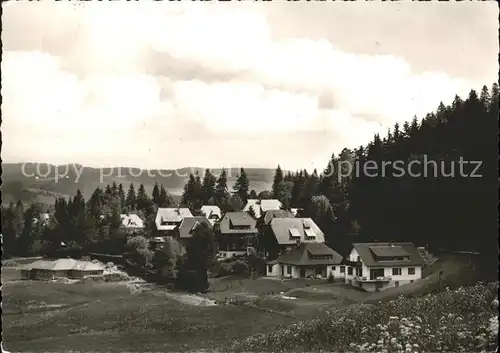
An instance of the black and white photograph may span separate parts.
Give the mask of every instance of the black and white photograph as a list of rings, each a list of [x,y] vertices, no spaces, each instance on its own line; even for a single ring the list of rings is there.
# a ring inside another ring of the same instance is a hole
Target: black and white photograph
[[[499,4],[495,1],[387,1],[261,0],[79,1],[2,1],[1,108],[1,300],[2,316],[1,353],[82,352],[326,353],[331,352],[423,353],[430,352],[498,352],[499,235],[498,231],[499,147]]]

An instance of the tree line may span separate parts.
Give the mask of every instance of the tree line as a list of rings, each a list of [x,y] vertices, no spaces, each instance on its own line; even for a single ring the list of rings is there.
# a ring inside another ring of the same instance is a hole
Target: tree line
[[[2,207],[2,230],[4,251],[5,255],[22,255],[37,254],[41,252],[50,253],[62,249],[72,249],[87,252],[97,252],[113,254],[122,254],[126,240],[126,235],[122,225],[120,214],[137,213],[145,222],[145,234],[151,233],[154,228],[154,219],[157,207],[167,207],[174,204],[173,199],[163,186],[156,183],[150,197],[142,183],[137,190],[131,183],[126,193],[122,185],[114,183],[103,188],[97,187],[93,192],[90,198],[86,201],[78,189],[74,197],[65,198],[61,197],[56,199],[54,205],[51,205],[51,216],[47,222],[43,224],[41,214],[48,210],[42,204],[34,203],[28,206],[19,201],[15,204],[11,202],[7,207]]]

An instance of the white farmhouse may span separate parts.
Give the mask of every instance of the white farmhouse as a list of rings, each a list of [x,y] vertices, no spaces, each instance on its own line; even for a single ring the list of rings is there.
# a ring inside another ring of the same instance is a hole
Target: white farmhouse
[[[342,260],[342,256],[324,244],[313,242],[303,242],[294,248],[284,253],[276,259],[267,263],[266,275],[270,277],[291,278],[298,278],[315,277],[326,278],[330,276],[338,277],[338,270]]]
[[[339,268],[345,277],[346,282],[370,292],[381,291],[391,287],[395,287],[421,279],[421,271],[424,261],[420,253],[413,243],[380,243],[355,243],[351,252],[344,262],[346,266]]]

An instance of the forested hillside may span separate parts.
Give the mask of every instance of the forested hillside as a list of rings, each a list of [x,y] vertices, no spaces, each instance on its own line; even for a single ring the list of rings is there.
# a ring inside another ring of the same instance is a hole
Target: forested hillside
[[[401,125],[397,124],[384,139],[377,135],[369,144],[353,149],[344,149],[338,156],[334,155],[320,177],[308,175],[305,171],[284,178],[293,183],[289,204],[306,208],[306,214],[318,220],[328,236],[328,243],[344,252],[349,243],[356,241],[411,241],[419,245],[448,249],[478,251],[488,267],[495,272],[497,262],[498,140],[498,106],[499,98],[498,85],[494,84],[491,89],[484,87],[479,95],[473,90],[464,101],[458,95],[450,106],[440,105],[435,112],[429,113],[420,123],[416,118]],[[345,172],[339,176],[339,161],[349,161],[351,166],[360,165],[361,172],[344,178]],[[376,164],[378,168],[363,172],[363,165]],[[317,196],[312,204],[308,202],[313,195],[325,195],[326,199]],[[404,165],[406,173],[397,170],[398,165]],[[382,175],[382,163],[386,164],[385,175]],[[413,176],[407,172],[410,165]]]

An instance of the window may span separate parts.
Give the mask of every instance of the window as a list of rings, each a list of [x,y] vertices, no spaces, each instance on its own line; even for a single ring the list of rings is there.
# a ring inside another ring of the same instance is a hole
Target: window
[[[360,256],[357,256],[356,261],[359,262],[360,262]]]
[[[340,273],[345,273],[345,266],[340,266]]]
[[[332,271],[335,271],[336,269],[336,267],[334,265],[332,268]]]
[[[402,274],[402,269],[400,268],[393,268],[392,271],[392,275],[394,276],[398,276]]]
[[[272,273],[272,265],[268,265],[268,273]]]
[[[415,268],[408,268],[408,275],[415,275]]]
[[[289,265],[287,265],[287,274],[290,275],[291,275],[292,271],[292,267]]]
[[[356,276],[361,277],[363,276],[362,268],[356,268]]]
[[[352,267],[348,267],[348,275],[352,275],[353,273]]]

